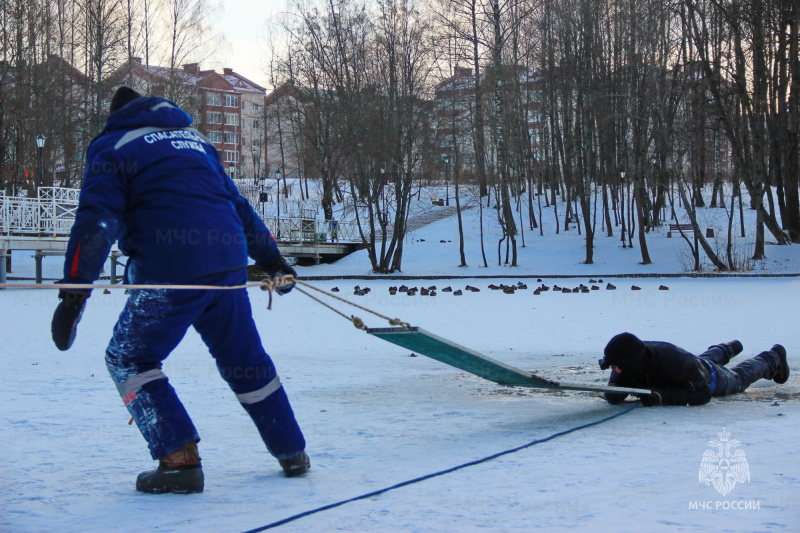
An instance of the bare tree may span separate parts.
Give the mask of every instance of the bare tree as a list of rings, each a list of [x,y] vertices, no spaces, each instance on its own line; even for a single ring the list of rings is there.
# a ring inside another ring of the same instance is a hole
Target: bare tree
[[[421,165],[420,145],[426,131],[423,96],[428,87],[427,77],[429,70],[427,24],[411,1],[380,1],[373,11],[358,1],[328,2],[323,10],[296,3],[294,7],[299,23],[286,22],[285,26],[295,45],[283,63],[283,73],[294,81],[303,95],[305,140],[315,170],[327,184],[323,188],[323,207],[331,202],[339,178],[349,187],[355,215],[374,270],[378,272],[400,271],[412,183]]]
[[[182,107],[195,113],[199,110],[200,103],[197,97],[196,88],[189,78],[190,74],[180,69],[184,65],[201,62],[209,57],[215,44],[219,44],[220,37],[210,30],[210,20],[213,12],[205,0],[163,0],[160,8],[162,20],[163,38],[159,48],[163,56],[162,64],[168,68],[165,72],[166,86],[159,90],[165,97],[176,102]]]
[[[90,113],[95,132],[99,132],[105,119],[106,113],[103,105],[105,96],[104,78],[112,72],[122,61],[122,45],[124,41],[124,28],[122,16],[121,0],[80,0],[82,23],[82,51],[85,57],[86,74],[91,83],[93,97],[91,102]]]
[[[765,206],[764,199],[769,183],[769,130],[767,126],[770,120],[769,88],[776,82],[767,60],[766,49],[771,49],[772,41],[769,16],[770,12],[763,3],[746,0],[732,0],[726,3],[716,0],[686,1],[682,14],[684,29],[691,47],[697,56],[722,125],[730,143],[736,165],[741,168],[744,183],[750,193],[752,207],[757,213],[756,239],[753,259],[765,258],[765,226],[781,245],[791,241],[777,223],[774,210]],[[781,136],[772,142],[788,141],[790,136]],[[713,40],[714,32],[719,32],[721,37]],[[791,153],[792,149],[789,145],[785,147]],[[789,65],[790,59],[781,63]],[[771,202],[772,195],[766,195]]]
[[[441,0],[438,7],[433,10],[433,15],[440,30],[437,40],[445,43],[450,52],[448,60],[456,64],[463,59],[471,68],[473,79],[471,114],[468,121],[471,126],[474,172],[478,180],[481,198],[488,195],[488,181],[486,143],[486,133],[484,73],[484,62],[491,47],[491,41],[486,33],[488,20],[486,16],[490,8],[488,0]],[[456,46],[450,46],[455,40]]]

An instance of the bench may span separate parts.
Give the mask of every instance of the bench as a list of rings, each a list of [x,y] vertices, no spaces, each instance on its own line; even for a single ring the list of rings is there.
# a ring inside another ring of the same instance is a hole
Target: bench
[[[691,224],[670,224],[669,226],[669,230],[672,231],[693,231],[693,225]]]
[[[673,223],[669,225],[669,230],[667,233],[667,237],[670,238],[672,237],[672,232],[675,231],[689,232],[693,232],[693,224],[677,224]]]

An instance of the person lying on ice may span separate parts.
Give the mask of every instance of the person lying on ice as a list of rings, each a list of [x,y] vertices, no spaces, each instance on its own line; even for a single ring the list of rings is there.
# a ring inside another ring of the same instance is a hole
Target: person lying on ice
[[[770,379],[779,384],[786,383],[790,372],[785,348],[779,344],[753,358],[744,361],[732,369],[725,367],[732,358],[744,349],[738,340],[712,346],[703,354],[696,356],[677,346],[666,342],[643,341],[630,333],[622,333],[612,338],[605,348],[604,358],[599,361],[601,370],[612,368],[608,385],[615,386],[650,389],[652,394],[639,396],[644,406],[668,405],[701,405],[709,402],[712,397],[719,397],[742,392],[759,379]],[[621,403],[628,394],[606,392],[605,399],[612,404]]]
[[[283,295],[293,289],[296,272],[283,258],[272,235],[224,171],[217,151],[192,124],[192,118],[175,104],[163,98],[143,96],[123,86],[114,94],[105,128],[89,146],[79,205],[69,240],[62,283],[90,284],[98,278],[114,241],[129,258],[125,274],[126,283],[234,286],[246,284],[248,255],[279,284],[275,292]],[[197,493],[205,488],[197,444],[201,438],[161,366],[191,325],[202,336],[221,374],[255,424],[269,452],[278,459],[287,477],[305,474],[310,466],[303,435],[270,358],[262,346],[245,288],[231,290],[187,290],[133,289],[116,325],[104,359],[126,407],[147,442],[152,457],[159,460],[158,469],[138,475],[136,489],[148,493]],[[52,323],[52,337],[59,350],[69,349],[75,337],[76,329],[90,290],[63,290]]]

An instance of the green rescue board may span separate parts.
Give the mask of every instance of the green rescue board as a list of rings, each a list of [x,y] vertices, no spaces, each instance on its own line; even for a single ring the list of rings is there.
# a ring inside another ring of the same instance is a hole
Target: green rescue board
[[[502,385],[552,389],[635,394],[650,394],[649,390],[644,389],[595,385],[588,385],[556,382],[539,377],[534,374],[498,361],[417,327],[404,328],[400,327],[390,328],[370,328],[365,331],[371,335],[429,357],[464,371]]]

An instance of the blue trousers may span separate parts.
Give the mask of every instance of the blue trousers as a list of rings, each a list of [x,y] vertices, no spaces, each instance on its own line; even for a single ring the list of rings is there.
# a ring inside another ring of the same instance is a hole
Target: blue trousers
[[[305,448],[305,441],[273,363],[263,347],[252,316],[247,290],[149,290],[133,290],[115,327],[106,355],[106,364],[124,402],[146,441],[154,459],[162,458],[192,441],[200,441],[199,434],[162,369],[162,363],[181,340],[190,326],[195,328],[215,359],[217,368],[255,424],[269,452],[279,460],[293,457]],[[192,284],[228,286],[245,284],[246,272],[242,269],[194,280]]]
[[[729,346],[721,345],[714,345],[698,357],[705,361],[712,373],[711,393],[715,397],[721,397],[742,392],[748,388],[751,384],[760,379],[772,379],[780,364],[780,359],[778,355],[770,350],[762,353],[757,356],[742,362],[731,369],[725,368],[733,354],[732,350]]]

